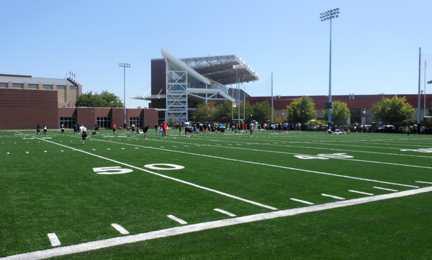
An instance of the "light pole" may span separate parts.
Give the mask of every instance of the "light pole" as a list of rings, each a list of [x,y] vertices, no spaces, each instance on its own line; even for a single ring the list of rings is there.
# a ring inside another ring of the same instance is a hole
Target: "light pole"
[[[126,68],[130,68],[130,63],[119,63],[119,67],[123,67],[124,69],[124,128],[126,128],[126,121],[127,123],[126,114],[126,101],[125,94],[126,90],[125,85],[125,70]]]
[[[339,14],[339,8],[335,8],[335,9],[328,10],[324,12],[320,13],[320,18],[322,22],[327,21],[325,20],[330,20],[330,41],[329,60],[329,103],[333,102],[332,101],[331,92],[331,70],[332,50],[332,19],[337,18],[338,18]],[[329,108],[328,119],[328,123],[331,124],[332,116],[332,108],[333,107]]]

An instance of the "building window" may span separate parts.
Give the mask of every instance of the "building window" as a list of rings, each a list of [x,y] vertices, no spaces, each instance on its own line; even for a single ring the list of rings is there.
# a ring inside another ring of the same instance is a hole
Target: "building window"
[[[110,117],[97,117],[97,123],[100,129],[101,128],[111,128],[111,121]]]
[[[142,120],[141,117],[130,117],[130,125],[135,124],[136,127],[139,123],[141,126],[142,122],[141,124]]]
[[[76,120],[74,116],[70,117],[60,117],[60,127],[63,124],[65,128],[72,128],[74,127],[72,126],[76,124]]]
[[[360,123],[361,123],[361,118],[362,114],[361,113],[361,109],[357,108],[352,108],[351,110],[350,108],[351,118],[351,124]]]

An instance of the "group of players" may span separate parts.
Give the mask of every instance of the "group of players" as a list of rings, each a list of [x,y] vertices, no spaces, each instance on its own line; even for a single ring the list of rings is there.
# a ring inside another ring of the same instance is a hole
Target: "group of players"
[[[185,122],[179,126],[179,134],[181,134],[182,127],[184,127],[185,131],[185,138],[189,138],[191,137],[191,133],[197,133],[206,134],[207,131],[211,131],[212,128],[210,124],[201,124],[203,123],[198,124],[198,128],[199,132],[197,130],[196,124],[193,125],[189,122]],[[249,127],[250,133],[250,138],[254,137],[253,136],[253,131],[255,128],[256,127],[254,122],[251,122]]]
[[[79,125],[74,125],[73,127],[74,131],[74,135],[78,133],[82,135],[82,145],[84,145],[86,139],[92,139],[87,133],[88,129],[82,124]],[[196,125],[192,126],[191,122],[185,122],[179,127],[180,135],[183,126],[185,130],[185,138],[191,138],[191,133],[196,132]],[[211,124],[204,124],[200,123],[198,126],[199,128],[199,132],[204,134],[211,128]],[[160,128],[162,133],[162,139],[167,137],[167,133],[168,125],[164,121]],[[253,131],[255,127],[255,123],[251,122],[250,127],[250,138],[254,137],[253,136]],[[149,128],[149,124],[143,128],[144,139],[147,139],[147,132]],[[47,123],[45,123],[43,127],[44,133],[46,136],[47,132]],[[99,130],[98,124],[95,125],[95,130],[93,134],[96,134]],[[114,123],[113,128],[113,134],[115,135],[117,134],[116,130],[116,126]],[[37,126],[37,134],[40,134],[40,130],[41,128],[39,123]],[[62,123],[61,128],[62,135],[64,135],[64,126]],[[136,132],[141,135],[141,133],[138,127]]]
[[[43,134],[46,135],[47,133],[47,124],[46,122],[43,126]],[[36,128],[37,128],[37,134],[40,134],[41,127],[39,123]]]

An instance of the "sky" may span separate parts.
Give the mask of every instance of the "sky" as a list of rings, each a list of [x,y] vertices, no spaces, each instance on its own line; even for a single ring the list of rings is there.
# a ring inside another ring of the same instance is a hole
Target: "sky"
[[[119,62],[131,63],[131,68],[126,68],[126,108],[148,107],[148,102],[129,98],[150,94],[151,74],[150,59],[162,59],[161,47],[178,58],[186,58],[225,55],[238,55],[260,76],[258,81],[242,85],[251,96],[271,96],[271,74],[273,73],[273,95],[329,95],[329,59],[330,21],[321,22],[320,13],[330,9],[340,8],[340,16],[332,21],[332,95],[391,94],[418,94],[419,68],[419,47],[422,52],[422,70],[425,58],[430,68],[426,70],[427,81],[432,80],[432,36],[430,32],[432,0],[403,1],[399,0],[362,1],[290,0],[152,0],[94,1],[82,0],[66,1],[50,0],[0,0],[1,7],[0,26],[1,43],[0,73],[23,74],[46,78],[65,78],[71,71],[83,88],[83,93],[109,91],[124,99],[124,69],[118,66]],[[423,90],[424,75],[422,71],[421,84]]]

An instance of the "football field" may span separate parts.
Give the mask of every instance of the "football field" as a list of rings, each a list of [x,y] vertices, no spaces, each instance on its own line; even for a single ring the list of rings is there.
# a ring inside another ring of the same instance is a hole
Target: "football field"
[[[187,139],[177,130],[169,130],[166,140],[153,130],[149,130],[147,141],[142,135],[125,132],[114,136],[108,129],[93,136],[82,145],[81,137],[68,130],[64,136],[58,131],[50,130],[47,135],[36,135],[34,131],[0,131],[0,259],[292,259],[432,259],[432,135],[420,135],[353,133],[345,135],[329,135],[322,132],[255,132],[252,139],[248,133],[221,133],[193,134]]]

